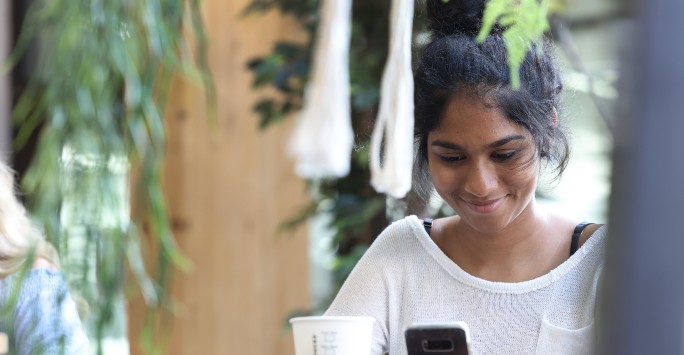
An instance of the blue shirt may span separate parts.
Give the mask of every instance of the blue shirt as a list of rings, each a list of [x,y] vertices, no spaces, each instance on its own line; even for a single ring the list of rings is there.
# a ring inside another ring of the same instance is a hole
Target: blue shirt
[[[69,295],[69,291],[62,273],[44,268],[33,268],[26,276],[22,284],[18,274],[11,275],[0,280],[0,332],[6,333],[9,338],[9,354],[25,355],[32,354],[88,354],[88,339],[83,329],[74,301]],[[16,305],[8,314],[4,313],[3,308],[10,305],[12,294],[16,291],[17,286],[21,286]]]

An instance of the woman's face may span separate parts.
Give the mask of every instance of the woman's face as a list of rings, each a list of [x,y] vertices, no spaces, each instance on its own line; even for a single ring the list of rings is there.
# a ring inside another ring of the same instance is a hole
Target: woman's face
[[[429,167],[432,179],[437,192],[460,216],[471,228],[483,233],[495,233],[501,231],[522,217],[532,216],[534,205],[534,197],[539,169],[539,161],[533,139],[529,131],[509,120],[501,110],[492,105],[485,106],[481,99],[473,95],[459,94],[448,103],[438,127],[428,134],[427,147]]]

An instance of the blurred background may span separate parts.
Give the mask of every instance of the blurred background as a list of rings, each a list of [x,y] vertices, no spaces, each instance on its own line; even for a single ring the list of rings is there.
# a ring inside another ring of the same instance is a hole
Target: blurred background
[[[0,83],[0,148],[20,177],[27,202],[62,255],[64,269],[74,289],[91,305],[86,324],[99,351],[106,354],[148,353],[189,354],[294,354],[287,319],[294,314],[320,314],[355,263],[378,233],[390,222],[408,214],[437,215],[449,212],[439,201],[426,205],[411,195],[400,201],[375,193],[369,184],[367,151],[387,49],[389,1],[354,2],[350,68],[355,142],[351,175],[338,180],[305,181],[294,175],[293,163],[284,152],[309,73],[311,45],[316,30],[318,0],[222,0],[124,1],[114,5],[94,0],[86,4],[17,0],[0,3],[0,56],[13,64]],[[557,42],[567,88],[560,114],[572,133],[572,161],[561,181],[548,180],[538,192],[540,202],[591,222],[606,223],[620,52],[628,19],[623,3],[616,0],[554,0],[549,30]],[[425,37],[420,2],[416,5],[415,36],[418,45]]]

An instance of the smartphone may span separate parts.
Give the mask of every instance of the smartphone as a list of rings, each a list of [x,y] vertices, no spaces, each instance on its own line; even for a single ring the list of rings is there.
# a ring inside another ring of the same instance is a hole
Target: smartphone
[[[404,333],[408,352],[408,355],[469,355],[468,345],[470,340],[468,327],[466,323],[462,322],[450,322],[448,323],[420,323],[414,324],[406,329]]]

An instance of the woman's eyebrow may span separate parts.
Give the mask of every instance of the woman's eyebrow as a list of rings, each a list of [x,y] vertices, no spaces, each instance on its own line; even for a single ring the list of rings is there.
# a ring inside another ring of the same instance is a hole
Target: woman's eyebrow
[[[523,140],[526,138],[522,135],[510,135],[505,137],[487,145],[488,148],[496,148],[504,145],[512,141],[517,140]],[[453,143],[445,141],[440,140],[436,140],[431,143],[432,146],[443,147],[452,150],[464,150],[460,145]]]
[[[526,138],[522,135],[510,135],[489,144],[488,145],[489,148],[495,148],[500,147],[514,140],[523,140]]]
[[[436,146],[445,148],[453,150],[464,150],[462,147],[457,144],[439,140],[436,140],[431,143],[432,146]]]

